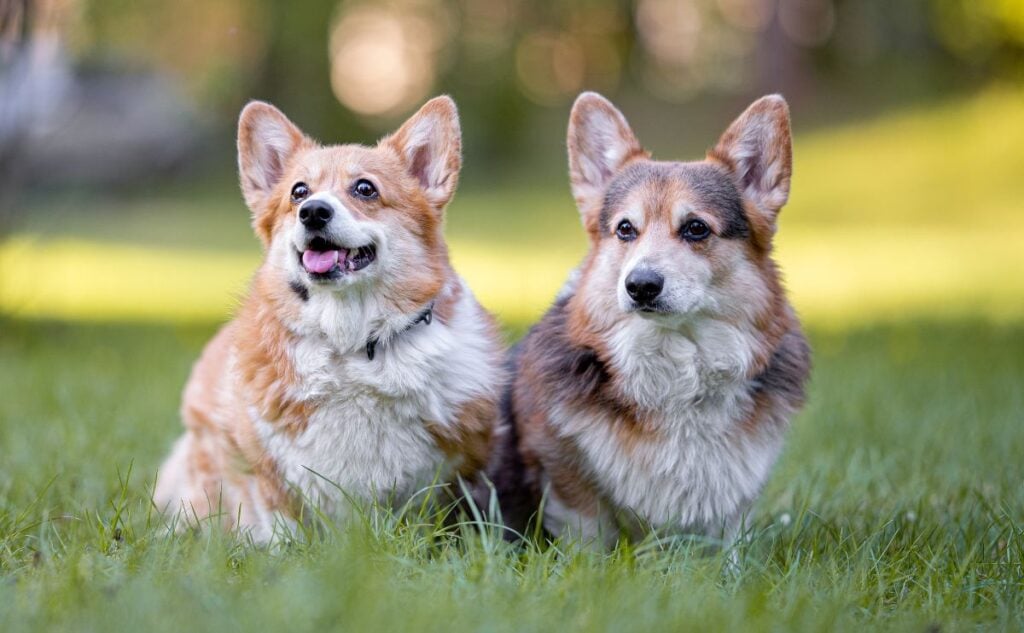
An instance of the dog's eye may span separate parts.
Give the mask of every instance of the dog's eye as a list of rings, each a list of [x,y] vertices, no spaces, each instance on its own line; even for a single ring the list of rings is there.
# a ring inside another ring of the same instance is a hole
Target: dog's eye
[[[689,241],[699,241],[708,237],[711,231],[708,225],[703,221],[694,219],[687,222],[684,226],[681,233],[683,238]]]
[[[291,191],[291,198],[293,202],[300,202],[305,199],[310,195],[310,188],[304,182],[298,182],[293,187]]]
[[[622,220],[616,227],[616,236],[623,241],[634,241],[637,237],[637,231],[630,221],[626,220]]]
[[[376,189],[372,183],[365,179],[360,179],[353,185],[352,193],[358,197],[369,199],[377,197],[378,193]]]

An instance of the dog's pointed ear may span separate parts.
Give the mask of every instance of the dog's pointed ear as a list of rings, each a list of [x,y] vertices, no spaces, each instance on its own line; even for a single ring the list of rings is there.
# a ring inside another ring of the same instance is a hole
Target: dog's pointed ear
[[[732,172],[741,194],[761,212],[774,230],[775,223],[778,213],[788,200],[792,169],[792,148],[789,109],[785,100],[780,95],[769,95],[756,101],[732,123],[709,154],[709,158],[721,162]]]
[[[238,130],[238,157],[241,187],[245,200],[252,211],[257,214],[266,203],[268,197],[284,175],[290,160],[298,149],[309,142],[299,129],[278,109],[266,102],[252,101],[245,106],[240,114]]]
[[[417,179],[426,198],[437,209],[443,209],[453,196],[456,188],[461,167],[461,131],[457,109],[453,100],[447,96],[439,96],[427,102],[393,134],[382,140],[380,145],[390,146],[400,157],[408,171]]]
[[[592,232],[597,229],[596,222],[607,186],[620,168],[634,158],[648,156],[639,143],[625,118],[617,108],[603,96],[593,92],[583,92],[576,100],[571,111],[567,137],[567,144],[572,192],[579,208],[585,228]]]

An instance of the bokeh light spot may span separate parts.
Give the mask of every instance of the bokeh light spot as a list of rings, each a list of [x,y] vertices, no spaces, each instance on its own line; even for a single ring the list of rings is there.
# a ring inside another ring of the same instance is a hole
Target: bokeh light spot
[[[329,47],[332,91],[342,104],[359,114],[377,117],[388,117],[405,111],[427,96],[436,76],[438,51],[442,38],[437,22],[419,13],[402,11],[397,7],[366,5],[344,7],[331,30]]]

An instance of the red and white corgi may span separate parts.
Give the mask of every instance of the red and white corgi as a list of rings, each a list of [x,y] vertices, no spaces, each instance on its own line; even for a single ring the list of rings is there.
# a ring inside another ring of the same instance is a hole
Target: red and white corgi
[[[572,188],[591,247],[545,317],[529,333],[513,354],[514,378],[503,405],[503,437],[491,471],[508,524],[519,530],[544,497],[542,525],[554,535],[570,534],[585,541],[612,544],[622,533],[636,539],[649,529],[731,539],[761,489],[781,449],[789,419],[802,406],[810,352],[771,255],[778,214],[788,198],[791,170],[791,137],[787,103],[778,95],[759,99],[732,124],[702,162],[655,162],[640,146],[623,115],[602,96],[584,92],[573,106],[567,138]]]
[[[474,475],[486,462],[505,373],[502,343],[498,328],[451,266],[442,233],[443,211],[455,191],[461,164],[461,135],[455,103],[445,96],[430,101],[395,133],[372,147],[356,145],[321,146],[307,137],[279,111],[267,103],[251,102],[240,114],[238,144],[241,187],[266,254],[238,314],[206,347],[185,389],[182,410],[186,430],[160,471],[154,497],[157,506],[192,520],[217,514],[225,527],[246,530],[257,542],[271,539],[278,521],[293,527],[302,502],[310,501],[329,514],[344,514],[347,499],[400,503],[435,480]]]

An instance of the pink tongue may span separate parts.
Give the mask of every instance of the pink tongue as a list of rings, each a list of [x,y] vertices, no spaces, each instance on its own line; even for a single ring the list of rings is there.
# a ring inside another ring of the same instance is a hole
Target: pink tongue
[[[305,250],[302,255],[302,262],[307,271],[321,274],[330,271],[339,260],[339,250],[321,251]]]

